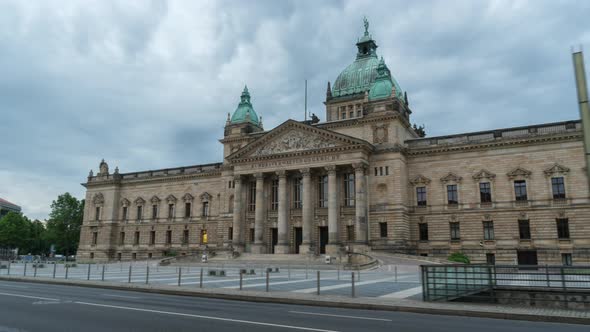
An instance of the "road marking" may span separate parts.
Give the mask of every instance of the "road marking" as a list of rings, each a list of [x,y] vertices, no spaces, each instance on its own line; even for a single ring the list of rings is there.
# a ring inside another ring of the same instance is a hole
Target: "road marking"
[[[370,280],[362,282],[357,282],[356,281],[355,286],[359,286],[378,283],[381,282],[386,282],[393,281],[396,279],[391,277],[390,277],[388,278],[382,279]],[[352,287],[350,282],[346,282],[345,284],[341,284],[321,287],[320,290],[324,290],[324,291],[344,288],[348,288]],[[312,293],[317,291],[317,287],[313,287],[313,288],[302,289],[293,291],[293,292],[298,293]]]
[[[0,292],[0,295],[10,296],[17,297],[27,298],[43,300],[50,301],[59,301],[59,299],[49,298],[33,296],[23,295],[21,294],[5,293]]]
[[[289,284],[305,282],[312,282],[315,280],[311,279],[305,279],[301,280],[293,280],[289,281],[273,282],[269,282],[269,286],[278,285]],[[265,283],[258,283],[256,284],[245,284],[244,283],[243,288],[247,288],[264,286],[267,284]],[[228,286],[222,288],[233,289],[238,289],[239,285],[237,286]]]
[[[336,317],[345,318],[356,319],[369,320],[382,321],[386,321],[390,322],[393,320],[387,319],[378,318],[362,317],[357,316],[341,315],[329,314],[317,313],[309,312],[291,311],[287,311],[290,313],[301,314],[312,315],[325,316]]]
[[[14,285],[0,284],[1,287],[19,288],[30,288],[27,286],[20,286]]]
[[[400,299],[409,297],[418,294],[422,293],[422,287],[420,286],[421,287],[416,287],[388,294],[380,296],[378,297],[383,298],[398,298]]]
[[[205,280],[204,279],[203,284],[211,283],[230,282],[235,282],[240,280],[238,279],[223,279],[217,280],[209,278],[209,280]],[[243,281],[252,280],[258,280],[267,278],[265,277],[253,277],[251,278],[244,278]],[[200,283],[199,281],[191,282],[186,282],[182,281],[182,285],[198,284]],[[177,285],[177,281],[176,283],[170,283],[167,285]]]
[[[130,307],[110,305],[93,303],[83,302],[73,302],[77,304],[110,308],[126,310],[147,312],[164,314],[171,315],[206,319],[239,323],[255,325],[277,327],[290,329],[311,331],[324,332],[339,332],[334,330],[328,330],[295,326],[278,324],[260,322],[243,320],[209,316],[182,313],[147,309]]]
[[[134,299],[141,299],[141,297],[127,296],[123,295],[109,294],[101,294],[102,296],[113,297],[121,298]]]

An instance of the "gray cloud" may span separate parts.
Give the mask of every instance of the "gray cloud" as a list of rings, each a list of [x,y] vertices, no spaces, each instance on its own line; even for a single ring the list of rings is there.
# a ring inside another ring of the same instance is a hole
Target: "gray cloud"
[[[0,166],[0,196],[23,206],[25,214],[35,218],[46,218],[51,200],[66,190],[82,198],[86,173],[104,158],[123,172],[221,161],[220,143],[227,112],[234,111],[243,85],[248,83],[256,111],[263,116],[267,130],[289,118],[302,119],[304,79],[309,83],[309,110],[324,119],[325,85],[354,59],[356,39],[362,34],[362,15],[367,15],[381,54],[404,90],[408,90],[414,122],[426,124],[429,136],[578,118],[569,46],[590,43],[590,28],[586,23],[590,3],[570,1],[421,1],[410,4],[405,1],[69,1],[56,6],[51,3],[15,1],[0,2],[0,141],[3,157]]]

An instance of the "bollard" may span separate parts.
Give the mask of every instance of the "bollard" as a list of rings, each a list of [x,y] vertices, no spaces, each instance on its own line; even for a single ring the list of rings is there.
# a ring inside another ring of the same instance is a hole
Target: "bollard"
[[[148,284],[149,282],[149,266],[146,266],[146,279],[145,283]]]
[[[398,275],[397,266],[394,266],[394,277],[396,283],[398,280]]]
[[[91,280],[90,279],[91,265],[89,264],[88,263],[87,276],[87,280]]]
[[[243,286],[243,275],[241,270],[240,269],[239,278],[239,289],[242,290]]]
[[[25,262],[23,275],[26,276],[26,274],[27,262]]]
[[[352,272],[351,283],[351,291],[352,297],[355,297],[355,277],[354,272]]]
[[[318,269],[317,274],[317,295],[320,295],[320,272]]]
[[[178,286],[181,286],[181,272],[182,270],[180,266],[178,269]]]
[[[132,270],[132,266],[130,264],[129,268],[128,277],[128,283],[131,283]]]
[[[288,280],[291,280],[291,275],[290,264],[288,264]]]
[[[65,267],[65,279],[68,279],[69,265],[68,266],[66,262]]]
[[[269,273],[267,269],[266,274],[266,292],[269,292]]]
[[[203,269],[201,266],[200,275],[199,288],[203,288]]]
[[[37,275],[37,267],[39,263],[35,263],[34,266],[34,277],[38,276]]]
[[[55,279],[56,273],[57,262],[56,264],[54,261],[53,277],[52,275],[53,279]]]
[[[105,269],[105,265],[103,264],[102,268],[101,277],[101,281],[104,281]]]

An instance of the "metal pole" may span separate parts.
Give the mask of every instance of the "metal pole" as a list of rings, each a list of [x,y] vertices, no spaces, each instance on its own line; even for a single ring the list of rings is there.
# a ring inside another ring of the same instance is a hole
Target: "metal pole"
[[[57,265],[54,261],[54,263],[53,276],[52,274],[53,279],[55,279],[56,273],[56,269]]]
[[[200,275],[199,288],[203,288],[203,269],[201,266]]]
[[[243,279],[242,281],[243,277],[242,272],[240,269],[239,278],[239,289],[242,290],[243,286]]]
[[[90,278],[91,269],[91,265],[89,264],[88,263],[87,276],[87,280],[91,279]]]
[[[352,297],[355,297],[355,276],[354,272],[352,272],[351,278],[351,282],[352,288],[351,286]]]
[[[148,284],[149,284],[149,266],[146,266],[146,279],[145,283]]]
[[[395,282],[398,282],[398,271],[397,266],[394,266],[394,278]]]
[[[588,93],[583,55],[581,50],[572,54],[573,60],[577,94],[579,105],[580,116],[582,121],[582,128],[584,140],[585,155],[588,179],[590,182],[590,113]]]
[[[305,271],[306,277],[304,278],[308,279],[308,262],[306,262]]]
[[[267,269],[266,274],[266,292],[269,292],[269,272]]]
[[[547,286],[549,289],[550,285],[550,279],[549,275],[548,266],[549,265],[545,264],[545,270],[546,278]]]
[[[359,281],[360,283],[361,279],[361,273],[360,269],[361,268],[357,269],[358,273],[358,277],[357,281]]]
[[[566,309],[568,308],[568,304],[567,289],[565,278],[564,268],[562,266],[560,269],[562,285],[563,293],[565,304]]]
[[[65,267],[65,279],[68,279],[69,266],[66,262]]]
[[[129,266],[128,279],[128,283],[131,283],[132,267],[131,263]]]
[[[180,266],[178,269],[178,286],[181,286],[181,274],[182,269]]]
[[[36,277],[37,273],[38,264],[40,263],[35,263],[33,264],[34,266],[34,277]]]
[[[11,262],[9,260],[8,264],[7,275],[10,275]]]
[[[23,276],[27,276],[26,275],[27,262],[25,262]]]
[[[102,268],[101,277],[101,281],[104,281],[105,269],[105,265],[103,264]]]
[[[317,295],[320,295],[320,272],[318,269],[317,274]]]
[[[288,262],[288,280],[292,279],[291,278],[290,264]]]
[[[340,278],[340,265],[338,265],[337,268],[337,279],[339,282]]]

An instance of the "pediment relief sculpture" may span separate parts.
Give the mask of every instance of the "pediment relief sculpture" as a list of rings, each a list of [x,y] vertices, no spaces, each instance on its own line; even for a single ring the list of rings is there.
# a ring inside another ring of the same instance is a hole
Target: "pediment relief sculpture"
[[[124,198],[121,201],[121,205],[124,206],[129,206],[131,203],[128,199]]]
[[[258,148],[253,152],[252,156],[263,156],[275,154],[299,151],[310,150],[333,147],[337,146],[336,142],[324,138],[316,134],[303,132],[298,130],[289,130],[288,132],[274,139],[262,146]]]
[[[166,199],[169,204],[172,204],[176,202],[177,200],[177,198],[173,195],[168,195]]]
[[[545,175],[548,176],[552,176],[556,174],[567,174],[570,170],[570,169],[566,167],[556,163],[555,164],[548,168],[544,170]]]
[[[511,180],[517,178],[529,178],[532,173],[532,172],[520,167],[518,167],[507,173],[507,175]]]
[[[477,181],[479,181],[483,179],[494,180],[496,176],[497,175],[485,169],[480,170],[480,171],[473,175],[473,179]]]
[[[96,205],[104,204],[104,197],[102,193],[98,193],[94,195],[93,199],[93,203]]]
[[[189,193],[187,193],[182,197],[183,201],[188,202],[192,201],[193,199],[194,201],[194,197]]]
[[[200,195],[201,202],[202,200],[203,202],[211,200],[211,195],[208,193],[206,192]]]
[[[151,203],[156,204],[157,204],[161,201],[160,200],[157,196],[154,195],[151,199]]]
[[[452,172],[449,172],[447,175],[442,178],[441,177],[441,182],[445,183],[452,182],[461,182],[462,178],[462,177],[459,176]]]
[[[422,175],[419,175],[415,177],[409,182],[413,185],[419,185],[421,184],[426,185],[430,183],[431,181],[430,179]]]
[[[388,138],[388,131],[389,125],[387,124],[377,124],[372,126],[373,132],[373,143],[377,144],[386,143],[389,141]]]
[[[139,197],[135,200],[135,204],[138,205],[143,205],[145,204],[145,200],[143,198]]]

